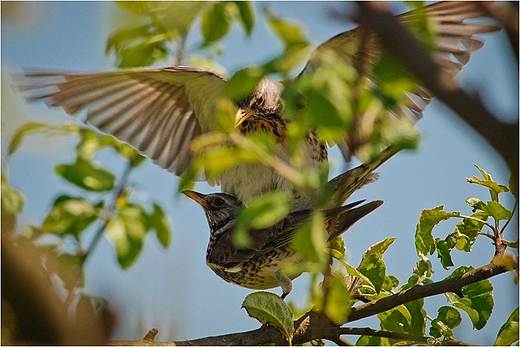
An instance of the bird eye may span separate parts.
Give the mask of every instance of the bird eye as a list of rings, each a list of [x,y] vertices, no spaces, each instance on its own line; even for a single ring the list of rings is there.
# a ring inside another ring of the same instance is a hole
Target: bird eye
[[[264,104],[265,100],[263,95],[260,95],[257,99],[257,104],[262,105]]]
[[[213,204],[218,207],[223,205],[224,204],[224,200],[222,198],[218,197],[213,201]]]

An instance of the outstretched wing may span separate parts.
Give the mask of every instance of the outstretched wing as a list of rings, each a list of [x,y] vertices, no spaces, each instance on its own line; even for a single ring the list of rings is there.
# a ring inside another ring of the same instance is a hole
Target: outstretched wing
[[[432,20],[435,35],[437,39],[434,54],[434,58],[440,65],[454,76],[459,73],[464,65],[469,61],[471,53],[483,47],[484,43],[476,39],[474,35],[493,32],[500,30],[497,26],[486,24],[465,23],[465,20],[487,16],[488,14],[478,2],[440,2],[425,7],[422,9],[428,18]],[[375,34],[363,32],[364,28],[357,28],[337,35],[321,45],[313,52],[305,68],[302,73],[312,70],[320,65],[321,55],[327,52],[333,52],[342,59],[365,68],[365,74],[370,79],[368,85],[375,86],[377,81],[371,72],[371,68],[381,54],[379,41]],[[409,90],[405,96],[406,100],[405,107],[387,110],[392,117],[409,116],[414,122],[421,118],[423,111],[431,99],[430,93],[420,86],[413,90]],[[404,24],[416,20],[418,15],[417,9],[397,16],[398,20]],[[347,143],[343,142],[338,144],[345,158],[349,158],[353,149],[349,147]]]
[[[110,72],[77,74],[73,73],[28,73],[21,77],[19,88],[26,92],[27,100],[44,100],[48,105],[61,107],[69,114],[74,114],[82,109],[87,108],[87,117],[85,122],[133,146],[160,166],[179,175],[185,170],[191,159],[189,145],[194,138],[213,129],[216,101],[222,94],[225,83],[225,78],[209,70],[187,67],[167,67],[163,68],[142,68],[126,69]]]

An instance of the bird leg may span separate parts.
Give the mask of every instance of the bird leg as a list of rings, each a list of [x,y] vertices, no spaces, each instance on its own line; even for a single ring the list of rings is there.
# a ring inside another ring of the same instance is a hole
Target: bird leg
[[[281,298],[284,299],[291,292],[292,288],[292,283],[291,279],[280,270],[278,270],[274,272],[274,276],[279,284],[283,291]]]

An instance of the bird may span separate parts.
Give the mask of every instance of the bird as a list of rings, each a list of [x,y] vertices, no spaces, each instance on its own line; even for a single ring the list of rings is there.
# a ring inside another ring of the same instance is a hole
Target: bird
[[[262,290],[281,286],[283,299],[292,291],[292,280],[302,274],[302,270],[285,273],[284,268],[289,265],[301,264],[306,261],[305,257],[298,253],[292,248],[291,243],[299,229],[311,216],[313,210],[301,210],[292,212],[272,226],[261,229],[252,229],[247,231],[250,241],[247,247],[238,247],[234,240],[237,223],[237,215],[244,204],[235,197],[225,193],[203,194],[195,191],[185,190],[183,194],[200,204],[205,212],[210,230],[210,237],[206,254],[206,262],[213,272],[226,281],[246,288]],[[383,201],[377,200],[358,206],[362,200],[338,208],[323,210],[327,241],[331,241],[343,233],[359,220],[382,205]]]
[[[71,116],[86,108],[86,123],[134,147],[161,167],[181,176],[193,161],[194,154],[190,150],[190,144],[200,136],[216,130],[217,103],[225,94],[227,79],[219,73],[203,68],[179,66],[163,67],[141,67],[94,73],[48,72],[28,72],[20,76],[19,88],[29,101],[43,100],[50,106],[60,107]],[[484,43],[474,36],[499,30],[497,26],[490,24],[465,23],[467,19],[483,17],[488,14],[480,4],[471,2],[439,2],[424,7],[420,13],[435,21],[434,31],[437,41],[434,52],[436,61],[447,71],[455,76],[469,60],[471,53],[481,48]],[[243,135],[263,131],[273,135],[277,144],[277,156],[292,165],[285,137],[288,120],[284,112],[282,93],[289,80],[278,81],[265,76],[251,95],[233,101],[236,113],[235,126]],[[270,191],[284,191],[292,194],[297,210],[308,206],[316,191],[303,196],[289,181],[271,168],[257,161],[240,164],[223,172],[215,181],[206,178],[210,184],[221,184],[221,191],[234,196],[245,203]],[[357,60],[363,60],[366,71],[364,75],[370,82],[368,86],[378,84],[371,73],[372,66],[381,54],[377,36],[364,33],[363,28],[357,28],[339,34],[318,46],[311,54],[302,72],[296,76],[296,80],[319,68],[324,53],[332,52],[343,61],[350,64]],[[321,139],[313,129],[309,129],[302,145],[304,156],[297,169],[317,169],[328,162],[327,143]],[[357,182],[357,187],[378,178],[372,171],[400,150],[395,148],[381,152],[381,157],[373,159],[378,165],[368,162],[330,182],[334,190],[343,183]],[[405,95],[406,106],[386,110],[389,118],[410,117],[414,122],[420,118],[431,97],[425,88],[419,86]],[[344,138],[336,143],[347,162],[356,153],[358,146],[352,138]],[[396,16],[401,23],[411,22],[418,18],[417,10]],[[333,201],[342,201],[353,189],[341,188],[347,194],[337,194]]]

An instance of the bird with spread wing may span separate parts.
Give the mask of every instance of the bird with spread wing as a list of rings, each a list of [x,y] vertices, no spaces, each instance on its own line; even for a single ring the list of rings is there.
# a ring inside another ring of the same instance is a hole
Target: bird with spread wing
[[[151,67],[124,69],[109,72],[91,73],[36,72],[25,74],[19,86],[28,100],[43,100],[50,106],[62,107],[68,114],[75,114],[86,108],[87,115],[85,122],[114,137],[133,146],[160,166],[178,175],[186,171],[193,159],[190,146],[193,140],[216,129],[216,114],[218,100],[223,97],[227,79],[219,74],[202,68],[176,66],[172,67]],[[478,2],[441,2],[424,7],[422,13],[434,22],[433,31],[437,39],[433,55],[441,66],[455,76],[468,61],[471,53],[481,48],[484,44],[474,35],[497,31],[498,27],[487,24],[466,23],[468,19],[483,17],[488,15]],[[278,142],[278,156],[288,162],[284,132],[287,124],[281,97],[285,82],[264,77],[252,95],[233,101],[236,108],[236,128],[243,134],[262,131],[272,134]],[[308,208],[312,203],[311,198],[300,195],[288,180],[261,163],[244,163],[222,173],[219,181],[223,191],[246,203],[255,197],[274,190],[293,192],[298,208]],[[337,57],[350,64],[361,60],[365,69],[364,76],[375,85],[370,69],[381,54],[377,36],[365,32],[360,27],[337,35],[316,48],[298,78],[319,68],[324,53],[331,52]],[[373,171],[398,151],[390,148],[373,160],[349,171],[332,181],[334,190],[339,192],[331,199],[339,207],[356,188],[374,179]],[[418,86],[406,95],[405,107],[388,110],[388,117],[410,117],[419,119],[430,98],[427,91]],[[327,161],[327,146],[310,128],[303,144],[303,168],[315,168]],[[350,140],[346,138],[337,143],[345,158],[349,158],[356,149]],[[396,17],[404,24],[415,20],[418,12],[412,11]]]

